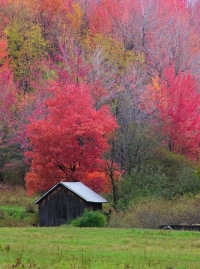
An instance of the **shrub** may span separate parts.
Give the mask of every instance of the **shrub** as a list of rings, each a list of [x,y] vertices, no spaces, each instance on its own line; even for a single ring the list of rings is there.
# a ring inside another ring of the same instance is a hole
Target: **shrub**
[[[166,189],[165,187],[166,183],[168,180],[167,176],[163,173],[161,168],[160,168],[156,171],[155,172],[152,168],[148,168],[144,167],[145,168],[140,168],[140,170],[136,169],[132,169],[130,175],[127,175],[123,177],[119,183],[119,187],[118,188],[119,192],[118,205],[118,209],[121,210],[125,210],[134,202],[141,199],[141,198],[154,197],[165,197],[164,193]]]
[[[29,225],[34,226],[39,226],[39,212],[37,211],[35,211],[33,215],[29,220]]]
[[[72,221],[71,224],[76,227],[104,227],[106,223],[106,216],[100,211],[91,211],[85,210],[82,216]]]
[[[121,211],[117,213],[115,212],[112,213],[110,221],[110,227],[135,228],[157,228],[161,225],[170,224],[180,224],[185,223],[189,224],[200,223],[200,208],[199,204],[200,202],[200,198],[198,195],[193,197],[185,196],[178,199],[167,200],[161,199],[151,198],[144,198],[139,200],[124,211]]]
[[[169,156],[173,159],[171,160],[168,156],[168,160],[165,156],[165,162],[157,165],[147,166],[149,165],[139,167],[132,169],[130,173],[125,175],[119,182],[118,189],[118,195],[117,206],[118,210],[126,210],[131,204],[136,202],[142,198],[149,198],[151,197],[155,199],[159,198],[167,200],[176,198],[191,194],[196,196],[200,191],[200,177],[198,177],[193,166],[189,163],[182,161],[182,158],[184,160],[182,156],[178,156],[174,154]],[[172,164],[174,160],[175,164]],[[183,165],[181,164],[181,160],[183,163]],[[109,200],[109,196],[107,199]]]
[[[28,203],[26,206],[26,212],[31,213],[35,213],[36,209],[35,211],[35,205],[31,203]]]
[[[3,220],[5,216],[4,210],[0,209],[0,220]]]

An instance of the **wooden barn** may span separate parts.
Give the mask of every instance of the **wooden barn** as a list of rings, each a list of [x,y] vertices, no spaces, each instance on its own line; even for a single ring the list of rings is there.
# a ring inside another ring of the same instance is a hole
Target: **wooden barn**
[[[102,203],[106,203],[107,201],[99,195],[86,186],[80,182],[59,182],[48,191],[45,194],[35,201],[35,204],[38,204],[39,216],[39,226],[57,226],[68,223],[71,220],[81,216],[84,210],[84,209],[93,210],[102,210]]]

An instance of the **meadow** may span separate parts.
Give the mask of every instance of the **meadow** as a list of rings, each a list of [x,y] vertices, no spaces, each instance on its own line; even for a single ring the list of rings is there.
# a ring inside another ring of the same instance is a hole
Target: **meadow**
[[[115,268],[122,269],[129,268],[144,269],[148,268],[157,269],[198,269],[200,265],[200,236],[199,232],[174,231],[162,230],[99,228],[78,228],[67,226],[51,228],[27,227],[10,228],[2,227],[0,230],[0,268],[43,268],[54,269],[58,268],[63,269],[104,269]]]
[[[37,226],[37,206],[33,205],[38,196],[27,197],[23,188],[4,188],[2,187],[0,191],[0,269],[19,268],[56,269],[125,269],[131,268],[140,269],[152,268],[153,269],[200,269],[200,232],[182,231],[151,229],[139,229],[139,226],[134,227],[134,218],[138,216],[130,211],[126,214],[113,214],[110,223],[104,228],[78,228],[66,225],[60,227],[42,228]],[[151,210],[144,211],[143,206],[146,204],[141,204],[140,210],[140,216],[143,211],[143,217],[149,218],[147,213]],[[163,208],[162,212],[161,217],[164,213]],[[142,224],[142,219],[138,219]]]

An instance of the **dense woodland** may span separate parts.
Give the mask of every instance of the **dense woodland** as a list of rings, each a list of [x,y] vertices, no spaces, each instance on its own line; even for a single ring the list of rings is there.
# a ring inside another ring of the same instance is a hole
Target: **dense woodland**
[[[200,192],[200,168],[199,164],[200,134],[200,1],[162,0],[36,0],[0,0],[0,178],[1,184],[25,184],[28,194],[43,192],[59,181],[81,181],[96,191],[102,193],[107,193],[108,198],[115,209],[122,209],[127,207],[134,198],[154,196],[169,199],[186,194],[196,194]]]

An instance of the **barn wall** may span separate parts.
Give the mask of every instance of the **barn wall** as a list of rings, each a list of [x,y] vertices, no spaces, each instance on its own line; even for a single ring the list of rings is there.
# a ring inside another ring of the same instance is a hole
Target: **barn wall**
[[[88,207],[86,201],[81,198],[63,186],[62,185],[58,185],[58,187],[57,187],[51,191],[48,195],[41,200],[38,205],[39,207],[39,212],[40,226],[58,226],[62,224],[65,224],[71,220],[76,218],[82,215],[84,209]]]
[[[87,206],[87,209],[96,211],[97,210],[102,210],[102,203],[96,203],[88,202],[86,208]]]

